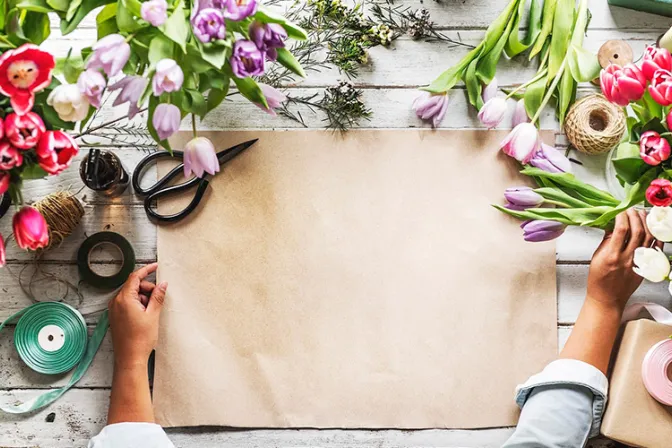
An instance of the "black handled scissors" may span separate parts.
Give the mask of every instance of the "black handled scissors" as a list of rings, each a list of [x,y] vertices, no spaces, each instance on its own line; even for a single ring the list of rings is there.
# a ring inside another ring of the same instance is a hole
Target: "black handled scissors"
[[[144,207],[147,214],[150,218],[158,222],[171,223],[179,221],[185,218],[197,208],[209,184],[209,179],[205,176],[201,178],[195,177],[185,182],[175,185],[170,185],[173,180],[184,175],[184,163],[179,164],[150,187],[143,189],[140,185],[141,178],[150,165],[163,158],[175,158],[183,160],[185,154],[181,151],[175,151],[171,153],[167,151],[159,151],[150,154],[141,160],[134,170],[132,178],[132,184],[136,194],[144,198]],[[153,207],[154,202],[161,197],[168,196],[196,187],[196,191],[193,199],[182,211],[169,215],[160,215]],[[219,152],[217,157],[221,167],[239,155],[259,140],[255,138]]]

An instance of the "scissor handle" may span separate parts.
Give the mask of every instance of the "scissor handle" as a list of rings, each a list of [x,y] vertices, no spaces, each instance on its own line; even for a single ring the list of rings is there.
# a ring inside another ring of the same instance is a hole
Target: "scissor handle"
[[[184,164],[182,163],[173,168],[173,169],[151,186],[145,189],[140,186],[140,181],[147,169],[152,163],[161,158],[183,158],[183,151],[173,151],[172,154],[167,151],[159,151],[150,154],[140,161],[133,172],[132,181],[133,188],[137,195],[145,197],[153,194],[157,192],[167,185],[183,171]]]
[[[144,205],[145,210],[149,218],[158,222],[169,223],[177,222],[185,218],[196,209],[202,199],[209,184],[209,180],[202,178],[194,178],[184,183],[164,188],[150,194],[145,198]],[[183,191],[192,187],[198,183],[193,200],[181,211],[177,213],[169,215],[160,215],[151,205],[158,199],[165,196],[169,196]]]

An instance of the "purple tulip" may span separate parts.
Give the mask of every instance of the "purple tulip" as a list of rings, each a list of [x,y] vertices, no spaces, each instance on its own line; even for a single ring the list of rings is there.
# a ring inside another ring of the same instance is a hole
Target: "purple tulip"
[[[141,4],[141,15],[142,19],[146,21],[152,25],[156,27],[163,25],[167,19],[167,4],[166,0],[149,0]]]
[[[529,162],[532,166],[551,173],[558,173],[571,172],[571,163],[567,157],[566,157],[559,151],[553,147],[542,143],[541,150],[536,153]]]
[[[179,129],[181,121],[181,114],[179,108],[172,104],[162,103],[155,108],[152,121],[154,127],[160,140],[164,140],[170,137]]]
[[[484,125],[489,129],[496,127],[502,120],[507,111],[507,106],[506,99],[502,97],[493,97],[486,102],[478,113],[478,118],[481,122]]]
[[[192,22],[193,33],[202,43],[207,43],[213,40],[224,39],[226,35],[226,28],[224,16],[220,10],[212,8],[206,8],[199,11],[194,18]]]
[[[155,73],[152,82],[153,92],[155,96],[159,96],[165,92],[173,92],[179,90],[183,84],[184,76],[183,72],[179,65],[173,59],[162,59],[157,64]]]
[[[106,81],[103,75],[99,71],[88,69],[83,71],[78,78],[77,85],[80,91],[88,100],[91,105],[96,108],[100,108],[101,104],[102,95],[106,85]]]
[[[250,39],[254,42],[258,49],[266,52],[266,55],[269,60],[274,61],[277,59],[277,49],[286,47],[284,42],[288,36],[286,31],[281,25],[273,23],[265,24],[255,21],[249,26],[249,31]]]
[[[482,99],[484,103],[487,103],[488,101],[496,96],[498,92],[498,83],[496,78],[493,78],[493,79],[490,84],[487,85],[483,90],[482,95]]]
[[[216,154],[214,146],[209,139],[202,137],[196,137],[187,143],[184,149],[184,173],[185,177],[189,177],[192,173],[198,177],[203,177],[205,171],[206,172],[213,175],[220,170],[219,161]]]
[[[228,0],[224,14],[226,18],[235,21],[239,21],[252,15],[256,13],[257,9],[257,0]]]
[[[280,107],[283,102],[287,100],[287,97],[283,93],[276,89],[266,84],[259,83],[259,87],[260,87],[266,99],[269,108],[267,108],[260,104],[255,103],[257,106],[269,114],[269,115],[276,116],[276,113],[274,109]]]
[[[514,113],[512,123],[512,127],[516,127],[519,124],[529,122],[529,118],[524,104],[524,100],[520,99],[516,104],[516,107]]]
[[[235,76],[239,78],[244,78],[250,76],[262,75],[265,70],[265,61],[264,52],[258,49],[254,42],[247,40],[239,40],[234,43],[232,55],[230,59],[232,70]]]
[[[87,63],[86,68],[95,70],[102,69],[110,79],[119,74],[130,57],[131,52],[130,45],[126,42],[126,38],[118,34],[110,34],[97,41],[92,47],[92,53]]]
[[[555,221],[543,220],[533,220],[524,222],[521,226],[524,233],[524,240],[530,242],[538,242],[549,241],[557,238],[563,234],[567,226],[566,225]]]
[[[536,208],[543,204],[544,198],[529,187],[524,186],[520,187],[513,187],[506,189],[504,195],[506,200],[508,201],[507,208],[518,210],[524,210],[528,208]]]
[[[140,108],[138,103],[147,86],[148,82],[144,77],[135,75],[133,76],[127,76],[111,86],[108,90],[113,91],[121,89],[119,94],[113,103],[113,106],[117,106],[127,102],[129,103],[128,118],[131,119],[139,112]]]
[[[449,101],[447,93],[431,94],[428,92],[424,92],[416,98],[412,106],[415,111],[417,116],[423,120],[431,120],[433,127],[436,127],[441,121],[445,115]]]

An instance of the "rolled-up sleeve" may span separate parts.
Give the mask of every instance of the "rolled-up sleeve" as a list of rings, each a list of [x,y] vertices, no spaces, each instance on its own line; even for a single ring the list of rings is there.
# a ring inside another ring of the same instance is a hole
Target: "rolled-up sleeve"
[[[605,375],[593,366],[578,360],[562,359],[551,363],[541,372],[531,377],[525,384],[518,386],[515,401],[522,409],[518,425],[513,435],[502,447],[508,448],[537,447],[561,448],[574,447],[583,447],[588,439],[598,435],[607,397],[608,381]]]
[[[131,422],[108,425],[103,430],[89,442],[88,448],[174,448],[173,444],[159,425],[150,423],[136,423]]]

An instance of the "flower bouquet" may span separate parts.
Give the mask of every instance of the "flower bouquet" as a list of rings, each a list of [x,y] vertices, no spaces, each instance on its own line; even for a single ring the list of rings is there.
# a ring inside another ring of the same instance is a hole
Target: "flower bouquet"
[[[646,49],[640,63],[622,66],[611,65],[601,71],[600,80],[602,92],[608,100],[624,108],[627,115],[627,130],[612,159],[617,178],[625,190],[625,198],[620,201],[609,193],[595,188],[580,181],[569,174],[549,174],[528,166],[523,169],[522,173],[535,178],[539,187],[535,189],[515,189],[506,193],[508,205],[496,207],[504,212],[524,220],[523,227],[526,239],[533,241],[542,241],[559,236],[567,225],[609,228],[617,214],[636,205],[654,206],[653,212],[649,214],[647,221],[651,230],[659,241],[672,241],[672,234],[659,230],[672,225],[672,181],[671,143],[672,139],[672,115],[669,110],[672,105],[672,55],[665,49],[651,46]],[[537,238],[530,236],[527,229],[541,227],[554,231]],[[544,207],[544,203],[553,206],[552,208]],[[528,162],[519,158],[525,166]]]
[[[201,0],[194,2],[182,0],[103,0],[79,1],[9,0],[0,21],[0,163],[0,195],[8,194],[17,208],[23,204],[21,189],[23,181],[58,174],[70,165],[79,150],[77,140],[90,133],[90,125],[103,103],[103,95],[116,94],[113,105],[128,104],[128,120],[146,109],[148,131],[157,143],[170,151],[168,138],[179,129],[182,119],[191,114],[195,138],[185,148],[185,165],[198,175],[218,170],[212,142],[196,136],[196,117],[203,118],[230,94],[238,93],[271,115],[285,98],[282,92],[254,80],[266,72],[268,63],[278,63],[299,76],[306,76],[301,65],[285,46],[287,38],[304,40],[307,33],[283,17],[267,11],[255,0]],[[49,13],[55,13],[61,20],[61,33],[71,33],[90,12],[99,8],[96,19],[99,40],[77,54],[70,53],[61,61],[38,47],[50,34]],[[12,219],[15,241],[21,248],[35,250],[48,245],[44,217],[26,206]],[[4,241],[0,235],[0,266],[5,263]]]

